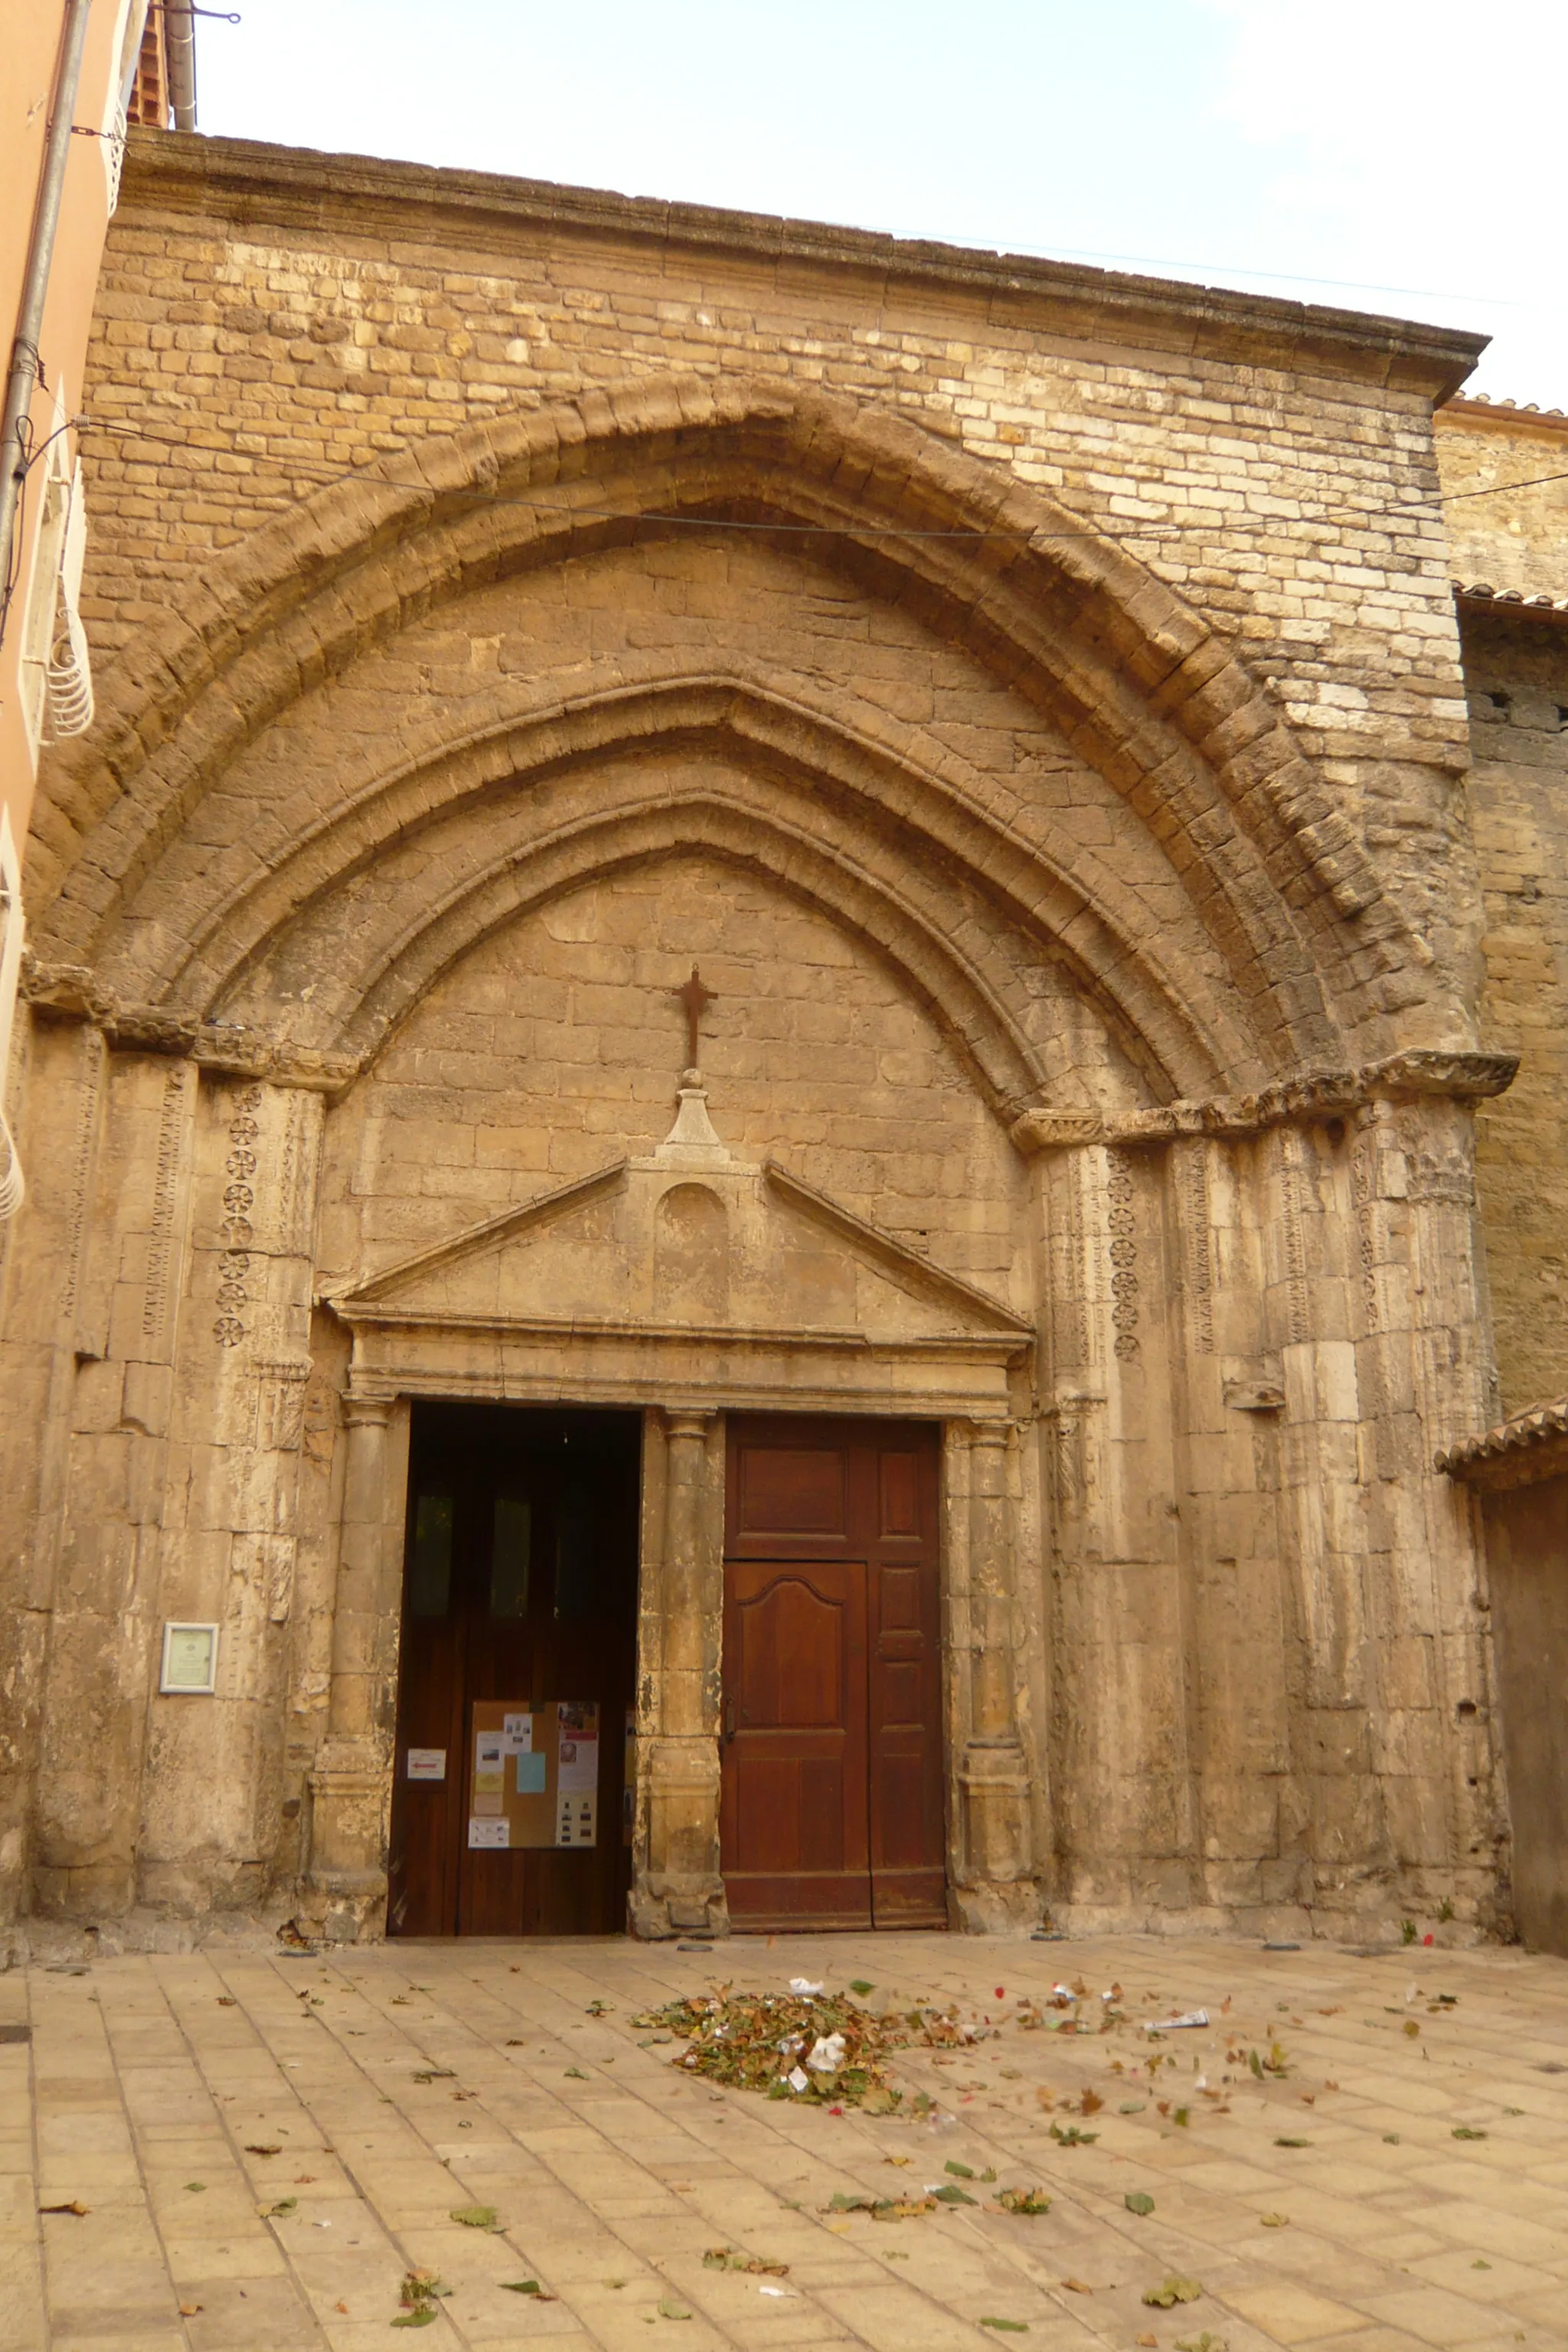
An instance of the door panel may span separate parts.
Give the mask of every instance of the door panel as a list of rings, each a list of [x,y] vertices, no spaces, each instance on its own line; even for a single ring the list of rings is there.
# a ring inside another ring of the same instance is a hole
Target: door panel
[[[422,1936],[600,1933],[623,1929],[630,1860],[621,1832],[625,1746],[619,1730],[633,1697],[640,1428],[634,1414],[416,1404],[414,1420],[389,1885],[388,1933]],[[500,1698],[524,1709],[559,1699],[597,1700],[600,1709],[597,1843],[582,1849],[470,1849],[467,1831],[474,1807],[474,1704]],[[444,1780],[410,1779],[409,1750],[446,1750]]]
[[[946,1899],[941,1720],[937,1432],[921,1424],[736,1417],[730,1425],[724,1656],[725,1722],[721,1855],[732,1917],[741,1926],[945,1925]]]
[[[865,1573],[860,1564],[737,1564],[727,1580],[725,1641],[728,1680],[721,1832],[731,1915],[761,1924],[811,1915],[847,1925],[871,1923],[865,1738]]]

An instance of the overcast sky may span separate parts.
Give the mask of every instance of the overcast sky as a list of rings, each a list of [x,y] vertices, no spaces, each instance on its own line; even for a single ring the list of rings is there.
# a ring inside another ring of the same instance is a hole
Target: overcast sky
[[[1568,310],[1563,209],[1568,144],[1568,0],[969,0],[966,6],[885,0],[235,0],[244,21],[198,24],[198,114],[204,131],[488,170],[1118,266],[1471,328],[1494,338],[1470,389],[1568,409]]]

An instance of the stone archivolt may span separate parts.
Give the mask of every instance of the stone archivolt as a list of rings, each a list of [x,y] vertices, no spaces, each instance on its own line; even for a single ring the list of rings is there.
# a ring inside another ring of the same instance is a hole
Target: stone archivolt
[[[637,1402],[648,1414],[646,1588],[712,1616],[724,1411],[852,1407],[944,1421],[952,1875],[963,1919],[1288,1916],[1405,1907],[1425,1889],[1489,1916],[1497,1834],[1490,1773],[1461,1763],[1446,1727],[1488,1674],[1470,1519],[1428,1467],[1434,1448],[1485,1417],[1467,1192],[1469,1099],[1507,1084],[1507,1061],[1477,1054],[1452,975],[1434,971],[1266,685],[1176,593],[1065,506],[894,415],[796,383],[663,374],[429,440],[384,473],[319,491],[210,563],[203,585],[101,683],[97,730],[58,761],[35,844],[33,1131],[97,1137],[87,1237],[36,1223],[14,1383],[47,1430],[29,1507],[63,1597],[38,1712],[109,1725],[91,1754],[40,1731],[29,1865],[35,1898],[66,1910],[307,1897],[342,1932],[375,1931],[382,1899],[409,1395]],[[657,1801],[641,1822],[634,1916],[646,1932],[723,1915],[713,1871],[716,1700],[668,1622],[643,1689]],[[682,975],[666,897],[699,925],[725,1013],[707,1076],[733,1150],[682,1160],[637,1009]],[[234,1629],[209,1742],[147,1695],[154,1622],[199,1612]],[[115,1255],[178,1271],[186,1309],[128,1338]],[[242,1284],[222,1219],[241,1108],[249,1194]],[[49,1330],[55,1263],[90,1269],[68,1330]],[[202,1812],[216,1741],[235,1762],[214,1819]],[[135,1810],[149,1723],[161,1745],[156,1798]],[[682,533],[700,519],[758,527],[718,541]],[[143,1247],[149,1167],[162,1223]]]

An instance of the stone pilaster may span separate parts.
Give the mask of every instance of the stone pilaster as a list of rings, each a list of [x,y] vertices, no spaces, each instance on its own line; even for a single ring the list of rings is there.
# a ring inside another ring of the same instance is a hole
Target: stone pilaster
[[[311,1778],[312,1816],[308,1902],[331,1936],[347,1940],[374,1927],[386,1895],[390,1794],[389,1724],[395,1682],[400,1566],[388,1517],[388,1495],[401,1482],[393,1480],[392,1404],[384,1399],[350,1396],[344,1409],[346,1456],[332,1640],[328,1733],[319,1748]]]
[[[654,1938],[696,1928],[723,1932],[729,1927],[720,1863],[719,1654],[722,1616],[722,1445],[714,1414],[673,1411],[663,1421],[663,1515],[657,1530],[658,1558],[645,1550],[643,1575],[657,1589],[658,1608],[641,1612],[646,1651],[657,1643],[657,1662],[644,1655],[644,1730],[639,1739],[639,1848],[628,1915],[634,1934]]]
[[[1017,1725],[1015,1699],[1016,1664],[1012,1582],[1015,1555],[1009,1487],[1008,1430],[1001,1424],[974,1423],[966,1432],[968,1612],[971,1656],[969,1724],[958,1776],[963,1808],[963,1862],[954,1895],[960,1921],[968,1929],[982,1931],[1034,1918],[1038,1894],[1031,1872],[1029,1825],[1030,1779]]]

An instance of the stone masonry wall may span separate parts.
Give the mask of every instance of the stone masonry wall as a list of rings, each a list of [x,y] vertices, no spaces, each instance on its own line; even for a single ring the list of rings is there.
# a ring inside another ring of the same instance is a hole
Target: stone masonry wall
[[[1433,381],[1464,373],[1460,341],[1388,330],[1384,352],[1361,320],[1109,279],[1101,273],[940,253],[940,275],[923,281],[920,250],[833,230],[783,236],[780,226],[403,166],[333,159],[325,203],[321,159],[225,142],[185,145],[137,131],[106,261],[87,397],[93,533],[85,610],[100,656],[133,651],[138,632],[220,550],[326,481],[469,424],[630,379],[678,371],[784,376],[888,406],[1063,502],[1122,541],[1231,638],[1295,724],[1352,824],[1375,836],[1375,861],[1462,995],[1469,984],[1477,907],[1458,841],[1453,775],[1464,763],[1464,713],[1428,412]],[[32,853],[36,891],[49,891],[69,850],[43,814]]]
[[[1500,1413],[1511,1413],[1568,1389],[1568,417],[1459,400],[1437,415],[1436,446],[1447,499],[1455,582],[1468,593],[1462,598],[1463,649],[1474,761],[1468,789],[1485,907],[1482,1027],[1488,1044],[1521,1054],[1520,1074],[1509,1092],[1478,1115],[1478,1176],[1496,1338]]]

